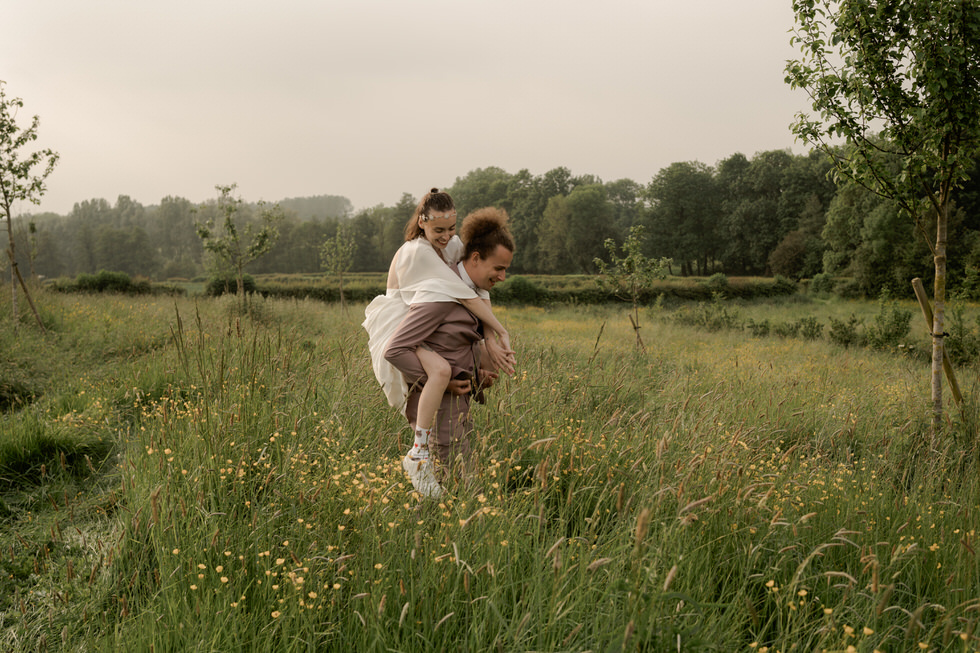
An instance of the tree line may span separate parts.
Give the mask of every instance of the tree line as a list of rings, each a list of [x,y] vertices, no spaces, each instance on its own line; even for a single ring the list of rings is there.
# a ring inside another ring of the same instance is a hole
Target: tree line
[[[904,293],[912,276],[929,276],[933,257],[919,230],[930,231],[928,214],[916,223],[902,216],[898,206],[851,182],[834,183],[830,158],[819,152],[798,156],[787,150],[772,150],[748,157],[738,152],[711,166],[695,161],[674,163],[659,171],[646,185],[627,179],[605,182],[593,175],[575,175],[562,166],[535,176],[525,169],[512,174],[494,166],[473,170],[448,187],[461,216],[484,205],[507,209],[518,248],[511,271],[520,274],[595,274],[597,257],[606,257],[605,241],[625,242],[631,227],[642,224],[647,235],[642,245],[644,256],[670,259],[672,275],[783,276],[794,279],[831,275],[848,279],[853,292],[875,295],[884,288]],[[123,195],[113,204],[102,198],[77,203],[69,214],[22,214],[16,219],[15,238],[19,264],[35,276],[51,278],[110,270],[153,279],[194,278],[207,273],[207,258],[196,228],[217,210],[217,198],[199,205],[179,197],[166,197],[157,205],[145,206]],[[250,274],[321,272],[320,250],[324,242],[342,233],[353,243],[353,272],[384,272],[403,239],[403,230],[416,205],[416,197],[406,192],[394,206],[380,205],[355,212],[348,199],[330,195],[280,200],[279,237],[268,253],[248,265]],[[950,286],[980,286],[980,168],[976,164],[968,182],[959,192],[950,227],[950,241],[959,243],[949,261]],[[246,224],[259,221],[260,205],[242,202],[236,218]]]

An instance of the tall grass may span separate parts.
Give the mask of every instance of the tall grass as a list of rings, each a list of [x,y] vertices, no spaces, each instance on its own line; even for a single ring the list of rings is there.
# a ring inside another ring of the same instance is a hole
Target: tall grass
[[[410,437],[401,417],[387,406],[370,370],[359,313],[311,302],[257,302],[250,317],[238,315],[225,300],[44,299],[58,330],[47,341],[90,362],[76,381],[49,370],[49,392],[2,422],[13,434],[56,433],[77,422],[82,440],[101,437],[114,447],[72,476],[56,456],[41,475],[11,477],[2,568],[12,595],[2,606],[3,648],[11,650],[596,650],[979,650],[980,573],[976,557],[978,486],[974,420],[956,418],[942,451],[928,450],[928,371],[911,359],[811,342],[679,329],[651,311],[642,321],[647,354],[637,353],[626,313],[615,309],[499,309],[521,355],[517,375],[500,381],[476,413],[476,469],[439,501],[420,499],[398,465]]]

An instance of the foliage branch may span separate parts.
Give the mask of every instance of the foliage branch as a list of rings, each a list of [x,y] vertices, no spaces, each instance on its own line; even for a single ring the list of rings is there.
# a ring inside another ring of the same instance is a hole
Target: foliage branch
[[[5,83],[0,79],[0,208],[5,218],[8,242],[7,252],[12,272],[12,284],[19,283],[38,324],[43,329],[43,324],[18,266],[15,253],[15,243],[12,225],[12,209],[16,201],[28,201],[36,204],[46,189],[45,182],[59,160],[59,155],[48,148],[33,152],[20,159],[20,152],[31,142],[36,140],[40,117],[34,115],[29,127],[22,129],[17,126],[16,117],[18,110],[24,106],[20,98],[8,98],[4,88]],[[15,327],[18,323],[16,295],[16,285],[12,286],[12,309]],[[38,167],[42,170],[38,174],[31,171]]]

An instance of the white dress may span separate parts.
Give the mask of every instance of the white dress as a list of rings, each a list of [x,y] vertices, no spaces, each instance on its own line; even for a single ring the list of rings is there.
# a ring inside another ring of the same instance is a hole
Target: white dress
[[[408,389],[402,374],[383,357],[388,344],[412,303],[451,301],[479,297],[487,294],[474,291],[446,263],[458,263],[462,256],[464,245],[458,236],[454,236],[443,251],[446,260],[440,257],[429,241],[422,237],[407,242],[396,252],[393,266],[398,288],[388,288],[386,294],[375,297],[365,309],[365,320],[362,325],[368,333],[370,353],[375,374],[390,404],[404,414]]]

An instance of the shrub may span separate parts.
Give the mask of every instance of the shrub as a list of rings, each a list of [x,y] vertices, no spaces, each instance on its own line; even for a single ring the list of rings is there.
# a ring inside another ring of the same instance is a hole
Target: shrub
[[[818,319],[812,316],[808,316],[799,319],[798,321],[800,334],[803,339],[808,340],[815,340],[820,338],[822,334],[823,326]]]
[[[890,299],[889,293],[885,290],[879,300],[879,311],[871,324],[867,327],[865,336],[868,345],[877,349],[891,349],[896,347],[909,335],[912,312],[902,308],[894,301]]]
[[[945,340],[945,348],[953,364],[966,364],[977,360],[980,356],[980,336],[978,332],[980,328],[980,316],[978,316],[975,326],[972,330],[965,320],[965,306],[960,303],[950,305],[946,314],[948,319],[947,326],[949,335]]]
[[[778,295],[788,295],[795,294],[798,289],[796,282],[781,275],[775,275],[772,287],[773,294]]]
[[[774,326],[773,330],[776,335],[787,338],[792,337],[797,337],[800,329],[800,323],[798,322],[784,322],[778,323]]]
[[[493,299],[495,303],[508,303],[528,305],[540,305],[549,303],[552,294],[547,289],[521,276],[514,276],[494,288]]]
[[[708,278],[706,284],[709,288],[720,290],[729,288],[729,281],[727,275],[723,273],[715,273]]]
[[[116,272],[104,270],[100,270],[96,275],[82,274],[78,275],[75,282],[78,290],[85,292],[119,292],[123,293],[131,291],[132,283],[130,276],[123,272]]]
[[[746,323],[746,327],[754,337],[764,337],[769,335],[770,329],[771,327],[768,319],[765,319],[760,322],[756,322],[750,318]]]
[[[68,293],[118,293],[134,295],[186,295],[186,290],[173,284],[153,284],[147,279],[143,278],[131,279],[127,273],[102,270],[95,274],[80,273],[74,280],[63,278],[54,281],[49,287],[57,292]]]
[[[237,278],[234,274],[222,275],[218,274],[209,278],[205,290],[206,295],[214,297],[220,296],[226,293],[233,294],[237,294]],[[250,294],[256,292],[256,286],[254,278],[246,273],[243,277],[243,284],[245,293]]]
[[[861,323],[856,316],[851,315],[847,322],[834,318],[830,318],[830,327],[829,336],[831,341],[846,348],[852,345],[860,344],[858,329]]]
[[[834,287],[835,281],[833,275],[826,273],[820,273],[815,275],[814,275],[809,284],[808,291],[814,294],[830,294],[834,292]]]
[[[737,309],[729,309],[724,300],[722,293],[715,291],[711,302],[699,302],[693,310],[686,308],[675,313],[675,319],[682,324],[703,328],[709,331],[715,331],[738,328],[740,324],[740,318]]]

